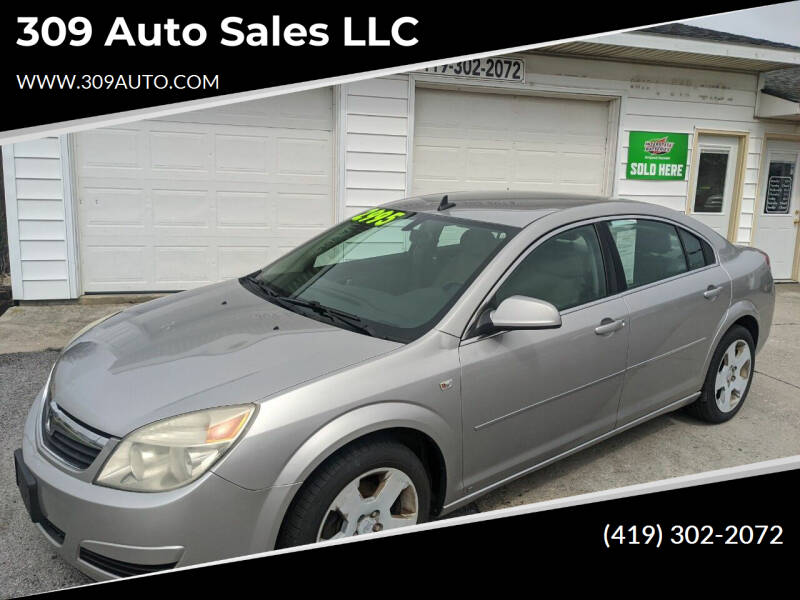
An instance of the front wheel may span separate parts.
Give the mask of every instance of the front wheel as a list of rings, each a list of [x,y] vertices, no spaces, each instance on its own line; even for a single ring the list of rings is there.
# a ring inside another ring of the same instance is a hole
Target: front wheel
[[[723,336],[712,358],[700,397],[689,407],[689,411],[695,416],[711,423],[720,423],[730,420],[740,409],[749,391],[754,372],[755,346],[752,336],[746,328],[736,325]]]
[[[281,548],[366,534],[424,522],[428,519],[431,491],[428,475],[421,461],[409,448],[390,439],[378,438],[354,443],[335,454],[323,463],[304,484],[287,512],[278,537],[277,547]]]

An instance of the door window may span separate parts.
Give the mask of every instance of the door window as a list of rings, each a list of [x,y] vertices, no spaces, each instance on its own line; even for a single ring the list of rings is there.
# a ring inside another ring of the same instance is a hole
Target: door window
[[[770,161],[768,175],[764,205],[764,214],[788,214],[790,209],[792,193],[795,163],[786,161]]]
[[[698,167],[696,188],[695,192],[693,212],[698,213],[723,213],[725,186],[729,156],[728,152],[702,150],[700,156]]]
[[[594,226],[586,225],[554,235],[528,254],[500,287],[491,304],[494,308],[503,300],[514,295],[521,295],[544,300],[563,310],[599,299],[606,295],[606,281],[600,245]]]
[[[640,219],[624,219],[609,222],[609,229],[620,258],[628,288],[633,288],[671,277],[688,271],[687,263],[676,227],[663,222]]]

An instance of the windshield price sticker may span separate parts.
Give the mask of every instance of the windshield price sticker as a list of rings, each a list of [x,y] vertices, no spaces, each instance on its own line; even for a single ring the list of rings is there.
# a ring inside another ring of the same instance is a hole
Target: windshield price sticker
[[[388,209],[373,208],[366,212],[356,215],[350,220],[359,223],[376,226],[381,226],[390,223],[396,219],[413,215],[415,213],[404,211],[399,211]]]
[[[525,82],[525,64],[522,59],[510,58],[484,58],[467,60],[461,62],[425,68],[422,72],[433,74],[444,75],[458,77]]]

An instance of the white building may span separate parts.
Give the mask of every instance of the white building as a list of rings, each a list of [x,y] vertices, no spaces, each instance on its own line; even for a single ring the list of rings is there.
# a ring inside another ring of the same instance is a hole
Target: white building
[[[776,279],[798,279],[800,196],[800,48],[677,25],[554,46],[543,51],[515,55],[524,77],[507,72],[500,78],[416,72],[4,146],[3,159],[13,296],[18,300],[74,298],[86,293],[180,290],[246,274],[327,227],[365,207],[415,194],[470,189],[526,189],[614,195],[653,202],[694,214],[737,244],[754,244],[768,251]],[[688,162],[681,180],[628,179],[628,143],[630,131],[688,133]]]

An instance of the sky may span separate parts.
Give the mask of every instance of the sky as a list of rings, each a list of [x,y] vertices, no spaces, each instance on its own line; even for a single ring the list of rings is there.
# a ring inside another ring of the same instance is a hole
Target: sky
[[[720,15],[687,20],[683,23],[706,28],[800,46],[800,0],[796,0],[791,2],[737,11]]]

